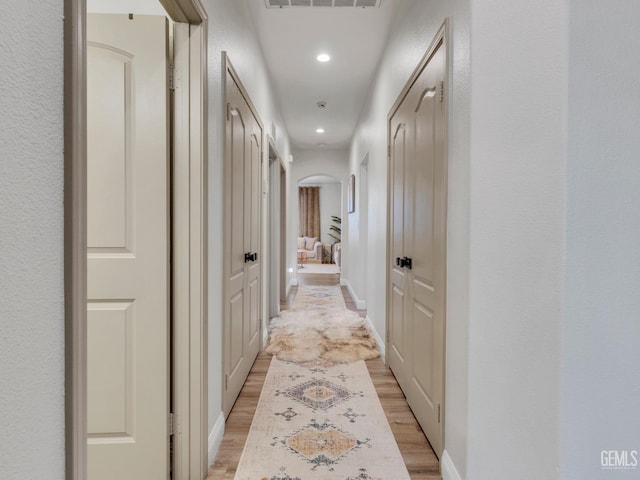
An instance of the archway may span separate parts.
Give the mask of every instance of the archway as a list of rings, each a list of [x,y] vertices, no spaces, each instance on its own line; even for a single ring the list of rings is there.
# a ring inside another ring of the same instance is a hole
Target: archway
[[[332,175],[323,173],[306,176],[299,180],[297,185],[298,189],[297,201],[298,205],[298,214],[295,219],[297,240],[296,241],[298,270],[303,270],[305,264],[336,264],[339,268],[340,258],[335,253],[340,244],[342,237],[341,223],[343,214],[342,187],[342,180]],[[309,201],[300,195],[305,195],[310,194]],[[314,219],[309,219],[312,214]],[[305,188],[304,192],[300,188]]]

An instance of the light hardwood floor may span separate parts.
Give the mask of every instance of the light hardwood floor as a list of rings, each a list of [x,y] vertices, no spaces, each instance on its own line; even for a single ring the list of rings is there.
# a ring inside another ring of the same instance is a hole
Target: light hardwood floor
[[[442,480],[438,460],[406,402],[405,398],[393,375],[380,358],[366,361],[368,369],[386,415],[412,480]],[[235,473],[249,430],[271,359],[270,355],[260,353],[227,420],[224,437],[214,464],[210,468],[207,480],[233,480]],[[336,285],[339,281],[339,275],[326,275],[298,274],[299,285]],[[362,316],[366,315],[366,311],[357,309],[346,288],[341,287],[347,308],[358,312]],[[286,309],[293,301],[298,288],[292,288],[287,301],[281,304],[281,309]]]

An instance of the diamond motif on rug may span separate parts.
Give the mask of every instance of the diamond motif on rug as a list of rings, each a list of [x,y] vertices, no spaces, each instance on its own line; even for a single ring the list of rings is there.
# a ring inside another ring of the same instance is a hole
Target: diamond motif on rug
[[[350,476],[345,480],[375,480],[374,477],[370,476],[365,468],[361,468],[358,475],[354,477]]]
[[[323,379],[313,379],[290,389],[284,392],[290,397],[315,410],[319,409],[326,410],[354,395],[347,390],[333,383]]]
[[[286,411],[275,413],[276,416],[281,416],[285,418],[288,422],[292,420],[294,417],[298,415],[298,413],[294,411],[291,407],[288,407]]]
[[[308,294],[308,296],[316,298],[324,298],[331,297],[331,295],[326,293],[316,292],[314,293],[312,293]]]
[[[276,475],[274,475],[268,479],[269,480],[303,480],[299,477],[294,477],[290,476],[286,473],[286,469],[285,467],[281,467],[280,469],[281,473]],[[265,476],[262,480],[267,480]]]
[[[296,433],[286,438],[281,442],[295,452],[303,457],[313,465],[312,470],[314,470],[321,466],[327,466],[332,471],[333,465],[350,452],[370,442],[368,438],[363,441],[358,440],[350,434],[344,432],[335,426],[326,421],[322,424],[317,423],[314,419],[311,423]]]

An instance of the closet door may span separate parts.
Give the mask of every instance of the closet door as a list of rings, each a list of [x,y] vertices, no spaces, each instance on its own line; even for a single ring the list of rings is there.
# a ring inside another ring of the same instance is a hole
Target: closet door
[[[87,477],[91,480],[169,479],[170,460],[169,423],[170,401],[170,331],[169,210],[170,188],[168,140],[169,136],[169,92],[167,83],[168,24],[163,16],[92,14],[87,16],[87,222],[87,430]]]
[[[390,248],[392,262],[389,275],[390,283],[389,300],[388,349],[388,361],[400,384],[408,384],[411,355],[411,327],[407,313],[408,278],[408,270],[404,268],[405,242],[405,232],[410,226],[411,219],[407,218],[410,212],[409,204],[406,200],[411,191],[407,186],[407,170],[413,155],[413,138],[410,123],[411,113],[408,109],[408,103],[404,103],[396,112],[390,122],[390,144],[389,148],[390,162],[390,195],[391,199],[390,212],[391,243]]]
[[[224,377],[223,394],[223,412],[229,414],[256,357],[259,350],[260,340],[260,301],[261,255],[259,249],[261,242],[260,219],[261,205],[262,127],[234,70],[226,59],[226,87],[225,174],[224,267],[223,358]]]
[[[389,174],[391,238],[390,245],[388,348],[388,362],[402,389],[410,406],[437,454],[442,454],[443,444],[444,354],[445,336],[446,234],[447,177],[446,172],[446,116],[443,90],[446,58],[444,45],[441,41],[431,52],[420,71],[411,82],[389,120]]]
[[[407,397],[415,415],[438,455],[442,452],[442,409],[444,394],[444,337],[446,270],[446,207],[447,203],[444,116],[444,104],[441,100],[444,76],[444,49],[440,47],[431,59],[413,88],[418,95],[413,98],[413,122],[415,134],[415,147],[414,164],[411,168],[411,180],[413,220],[407,229],[405,243],[411,264],[408,276],[410,284],[408,315],[412,333],[411,381],[407,390]]]

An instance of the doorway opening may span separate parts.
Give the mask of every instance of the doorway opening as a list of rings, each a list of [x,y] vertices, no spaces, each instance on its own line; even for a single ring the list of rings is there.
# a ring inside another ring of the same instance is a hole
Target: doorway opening
[[[286,260],[286,223],[287,218],[286,211],[286,172],[283,161],[276,148],[273,138],[269,136],[269,191],[268,220],[269,232],[268,236],[269,246],[269,295],[269,318],[278,315],[280,311],[280,303],[286,300]],[[268,329],[264,329],[265,334]]]
[[[368,224],[369,207],[368,186],[369,183],[368,174],[369,154],[368,153],[360,163],[359,188],[359,200],[358,225],[359,239],[358,246],[360,263],[357,267],[359,272],[359,281],[360,291],[362,292],[363,298],[367,299],[368,285],[368,266],[369,262],[368,251],[368,237],[369,239]]]
[[[341,258],[342,212],[342,182],[338,178],[324,174],[320,174],[307,177],[298,182],[298,235],[296,241],[297,252],[298,274],[312,273],[317,274],[336,274],[340,272]]]

